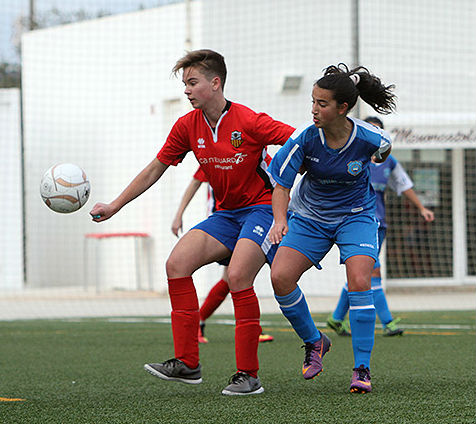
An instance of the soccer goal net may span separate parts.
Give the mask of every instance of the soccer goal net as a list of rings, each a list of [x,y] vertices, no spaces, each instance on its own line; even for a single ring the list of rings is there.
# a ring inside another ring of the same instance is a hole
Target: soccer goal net
[[[90,220],[89,211],[96,202],[110,202],[156,156],[176,119],[190,110],[181,79],[171,75],[171,69],[187,49],[210,48],[224,54],[229,71],[225,92],[227,97],[296,127],[310,120],[312,85],[328,64],[364,65],[388,84],[395,84],[398,101],[397,114],[381,117],[394,140],[393,152],[413,181],[413,188],[423,205],[435,213],[435,221],[428,224],[406,197],[387,190],[387,239],[382,257],[387,287],[405,286],[474,284],[476,280],[476,160],[476,45],[474,38],[476,6],[473,0],[432,0],[388,2],[365,0],[343,2],[304,0],[297,2],[282,0],[205,0],[162,2],[128,2],[129,7],[119,7],[115,0],[84,2],[86,19],[60,25],[37,0],[36,17],[44,17],[43,27],[22,33],[21,54],[22,87],[0,90],[0,129],[2,144],[2,237],[0,243],[0,291],[53,290],[149,291],[166,294],[165,261],[177,241],[170,228],[181,198],[198,165],[192,153],[176,168],[171,166],[159,183],[119,212],[112,220],[98,225]],[[74,214],[60,215],[46,208],[39,195],[40,176],[54,163],[70,162],[83,167],[91,183],[89,203]],[[309,270],[300,281],[308,295],[337,295],[346,279],[344,267],[340,265],[338,252],[333,248],[323,263],[323,271]],[[182,216],[184,232],[207,216],[207,191],[204,183]],[[221,275],[221,267],[214,264],[199,270],[194,277],[201,297]],[[273,296],[267,267],[257,276],[257,292],[263,296]],[[28,15],[28,10],[20,10],[10,0],[14,26]],[[361,118],[376,113],[362,103],[352,114]],[[65,7],[61,12],[72,17],[75,11]]]

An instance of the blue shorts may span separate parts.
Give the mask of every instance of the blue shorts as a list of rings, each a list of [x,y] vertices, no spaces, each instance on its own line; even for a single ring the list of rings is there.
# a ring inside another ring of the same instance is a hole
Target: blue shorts
[[[234,210],[220,210],[215,212],[205,220],[192,228],[201,230],[212,236],[224,245],[231,251],[233,251],[238,240],[242,238],[250,239],[260,246],[266,257],[267,262],[271,265],[277,250],[277,245],[272,245],[268,237],[269,232],[274,222],[271,205],[256,205],[248,207]],[[228,265],[229,257],[223,261],[218,262],[223,265]]]
[[[383,242],[386,236],[386,227],[380,227],[379,225],[378,232],[378,253],[380,256],[381,247],[382,249]],[[381,267],[380,261],[378,257],[374,266],[374,269]]]
[[[350,256],[361,255],[369,256],[376,260],[378,259],[379,246],[378,233],[378,222],[373,215],[365,214],[360,214],[347,217],[341,222],[337,224],[327,224],[323,223],[303,217],[297,214],[293,214],[288,222],[289,230],[279,246],[286,246],[295,249],[307,257],[318,269],[322,269],[320,262],[332,247],[334,243],[339,247],[340,253],[340,263],[343,264]]]

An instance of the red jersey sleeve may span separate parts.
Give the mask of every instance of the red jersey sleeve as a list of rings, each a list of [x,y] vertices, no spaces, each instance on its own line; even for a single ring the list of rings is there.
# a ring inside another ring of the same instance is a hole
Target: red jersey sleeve
[[[157,155],[157,159],[167,165],[177,166],[183,160],[187,153],[191,150],[189,137],[185,122],[187,115],[181,118],[175,123],[170,132],[165,143]]]
[[[194,179],[198,180],[203,183],[209,182],[206,176],[201,167],[199,167],[193,176]]]
[[[295,130],[296,129],[282,122],[273,119],[265,113],[258,113],[256,116],[255,130],[256,138],[262,140],[264,140],[266,145],[274,144],[277,145],[284,145]]]

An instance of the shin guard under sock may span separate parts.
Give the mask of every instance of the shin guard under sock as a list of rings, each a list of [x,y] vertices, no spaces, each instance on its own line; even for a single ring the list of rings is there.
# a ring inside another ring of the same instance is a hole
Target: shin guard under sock
[[[199,362],[198,331],[199,325],[199,310],[198,299],[191,275],[190,277],[168,279],[169,294],[172,308],[171,319],[175,353],[175,358],[179,359],[183,362],[190,368],[194,369],[198,366]]]
[[[244,372],[256,378],[259,367],[258,354],[259,335],[261,334],[260,317],[260,310],[258,300],[254,291],[253,286],[249,288],[231,293],[234,306],[235,319],[236,323],[235,328],[235,350],[237,370]]]
[[[370,369],[370,361],[371,353],[374,343],[374,337],[376,313],[374,308],[372,290],[360,292],[349,292],[349,305],[350,303],[349,317],[351,328],[355,367],[364,366]]]
[[[282,312],[288,320],[300,338],[306,343],[313,343],[320,340],[321,336],[319,331],[317,329],[312,318],[304,295],[298,285],[295,290],[285,296],[274,295],[279,304]]]

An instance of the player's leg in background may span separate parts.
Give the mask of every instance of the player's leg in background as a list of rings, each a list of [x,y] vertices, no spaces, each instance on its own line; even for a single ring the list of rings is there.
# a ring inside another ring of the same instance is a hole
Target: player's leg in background
[[[384,290],[383,291],[382,280],[379,266],[373,270],[371,280],[371,285],[373,293],[376,312],[383,326],[384,336],[391,336],[402,335],[404,331],[398,327],[399,318],[394,319],[389,308]]]
[[[336,308],[333,313],[328,316],[327,322],[327,326],[336,332],[340,336],[351,336],[350,329],[348,324],[345,320],[349,307],[348,286],[346,282],[342,289]]]
[[[222,303],[225,299],[229,292],[228,275],[227,270],[228,266],[225,266],[223,272],[222,277],[212,288],[209,292],[199,311],[200,319],[200,323],[198,335],[198,339],[199,343],[208,343],[208,340],[205,336],[204,327],[205,329],[205,322],[216,310]]]
[[[212,288],[209,292],[199,311],[200,317],[200,325],[198,335],[198,341],[203,344],[208,343],[208,339],[205,335],[205,322],[217,309],[223,302],[229,293],[229,282],[227,270],[229,266],[224,266],[222,277]],[[273,335],[261,333],[259,337],[259,342],[261,343],[274,341]]]
[[[380,261],[378,258],[371,275],[371,285],[374,296],[374,303],[376,310],[376,312],[384,328],[384,336],[394,336],[403,334],[403,330],[398,327],[399,318],[395,319],[393,318],[389,308],[384,290],[383,291]],[[378,231],[379,255],[386,235],[386,227],[379,227]]]

